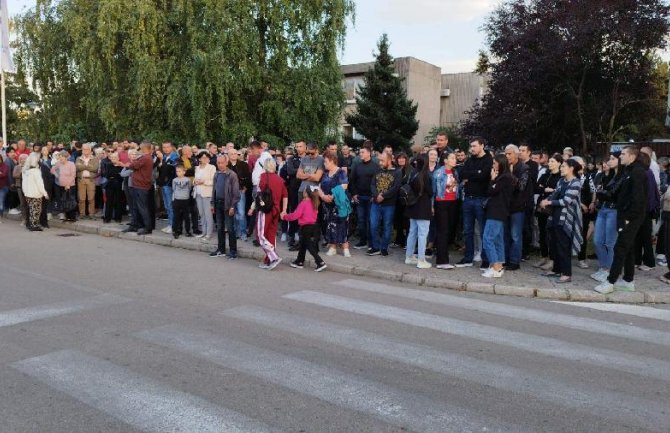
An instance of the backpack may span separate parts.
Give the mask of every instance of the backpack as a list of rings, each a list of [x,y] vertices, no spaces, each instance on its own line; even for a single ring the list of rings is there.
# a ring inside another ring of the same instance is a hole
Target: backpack
[[[271,189],[269,187],[269,181],[264,190],[258,192],[256,199],[256,209],[264,213],[270,213],[274,206],[273,198]]]
[[[417,203],[418,197],[415,192],[411,186],[411,181],[417,176],[415,175],[410,179],[409,179],[407,183],[401,186],[398,197],[399,203],[403,206],[408,207],[412,206]]]

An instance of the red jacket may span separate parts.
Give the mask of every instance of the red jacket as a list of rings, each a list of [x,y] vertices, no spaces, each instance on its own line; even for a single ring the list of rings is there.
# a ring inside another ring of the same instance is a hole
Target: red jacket
[[[6,163],[2,162],[4,163],[0,163],[0,189],[4,188],[8,186],[9,167]]]
[[[130,167],[133,171],[132,176],[132,187],[146,191],[150,189],[153,183],[153,161],[151,155],[142,154],[141,156],[130,163]]]
[[[259,185],[259,191],[263,191],[268,185],[272,193],[273,201],[273,210],[272,214],[277,215],[281,212],[283,199],[288,197],[286,186],[282,178],[275,173],[268,173],[266,172],[261,175],[261,179]]]

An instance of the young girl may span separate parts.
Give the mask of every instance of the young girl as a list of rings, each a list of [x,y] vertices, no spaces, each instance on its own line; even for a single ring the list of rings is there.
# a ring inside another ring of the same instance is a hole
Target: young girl
[[[300,247],[297,258],[289,266],[300,269],[304,268],[304,262],[307,249],[315,260],[316,266],[316,272],[320,272],[328,267],[319,255],[318,248],[318,243],[321,233],[320,227],[317,223],[318,210],[320,205],[319,192],[319,188],[315,186],[310,186],[305,189],[303,193],[303,199],[294,212],[284,215],[283,219],[286,221],[293,221],[297,220],[300,228]]]

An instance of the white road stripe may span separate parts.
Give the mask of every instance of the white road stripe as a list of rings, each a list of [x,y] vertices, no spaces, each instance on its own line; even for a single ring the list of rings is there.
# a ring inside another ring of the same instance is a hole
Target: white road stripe
[[[552,301],[556,303],[579,307],[600,311],[613,312],[621,314],[670,322],[670,310],[661,309],[650,306],[644,306],[624,304],[608,303],[573,302],[559,301]]]
[[[103,360],[75,351],[61,351],[13,363],[13,367],[80,401],[143,431],[152,433],[187,432],[210,433],[279,432],[236,412],[216,406],[201,398],[171,388]]]
[[[609,368],[662,380],[669,381],[670,362],[628,354],[606,349],[600,349],[585,345],[565,342],[557,339],[516,332],[481,324],[374,303],[310,291],[302,291],[284,295],[285,298],[320,306],[393,321],[409,325],[507,346],[534,353],[587,363],[604,368]]]
[[[670,333],[623,324],[534,309],[527,307],[521,307],[476,299],[426,291],[405,288],[383,284],[350,279],[333,283],[339,285],[354,289],[412,299],[470,310],[516,319],[524,320],[617,337],[652,343],[661,345],[670,346]],[[668,315],[670,318],[670,311],[666,311]]]
[[[439,404],[425,397],[405,392],[343,372],[282,354],[211,334],[171,325],[136,334],[142,339],[205,359],[210,362],[239,371],[309,396],[318,398],[344,408],[365,413],[392,424],[423,432],[462,432],[521,431],[518,426],[506,426],[497,421],[460,408]]]
[[[0,312],[0,327],[4,327],[39,320],[46,319],[91,309],[117,304],[125,303],[131,300],[116,295],[104,294],[98,296],[76,300],[62,302],[39,306]]]
[[[580,410],[606,419],[629,423],[654,431],[660,425],[670,425],[670,414],[665,414],[667,407],[654,401],[637,398],[621,393],[590,389],[579,384],[558,382],[515,368],[488,362],[471,357],[437,350],[424,346],[410,344],[380,335],[274,310],[252,306],[243,306],[223,311],[226,316],[248,321],[304,337],[310,338],[436,372],[448,376],[511,392],[523,393],[552,403]]]

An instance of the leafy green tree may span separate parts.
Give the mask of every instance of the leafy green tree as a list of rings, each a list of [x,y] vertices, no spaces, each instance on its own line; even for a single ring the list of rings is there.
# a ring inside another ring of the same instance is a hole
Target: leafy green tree
[[[487,53],[480,53],[478,72],[491,71],[490,89],[480,105],[473,109],[464,129],[467,134],[481,134],[500,145],[527,137],[533,144],[557,150],[567,145],[578,147],[584,152],[596,141],[611,141],[635,134],[651,115],[662,123],[665,119],[665,110],[658,110],[662,88],[657,83],[657,63],[655,52],[667,46],[667,35],[670,30],[670,6],[662,0],[531,0],[523,2],[506,0],[492,14],[484,27],[487,33]]]
[[[346,116],[346,121],[368,139],[372,141],[378,146],[383,146],[389,144],[395,147],[408,148],[411,140],[418,129],[419,123],[416,119],[417,104],[407,98],[402,79],[395,74],[394,67],[394,61],[389,52],[389,43],[387,35],[383,34],[378,43],[378,52],[373,68],[366,72],[364,78],[364,85],[358,90],[356,98],[357,107],[356,112]]]
[[[253,135],[272,135],[287,141],[296,136],[320,139],[335,126],[343,103],[340,72],[337,54],[343,43],[347,22],[354,14],[353,0],[99,0],[38,0],[35,8],[18,17],[18,63],[26,69],[43,96],[48,128],[51,133],[62,131],[63,126],[84,122],[88,127],[85,133],[100,136],[147,136],[193,142],[233,140],[244,143]]]

